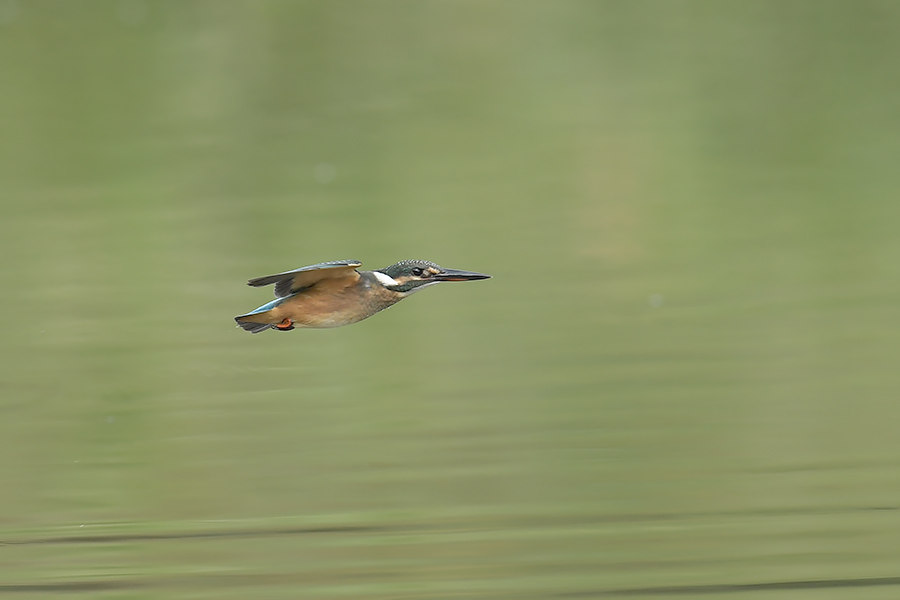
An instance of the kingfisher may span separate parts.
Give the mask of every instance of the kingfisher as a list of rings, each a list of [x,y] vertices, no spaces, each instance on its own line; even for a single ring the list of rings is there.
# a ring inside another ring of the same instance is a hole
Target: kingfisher
[[[432,262],[423,260],[403,260],[387,267],[371,271],[357,271],[362,263],[355,260],[342,260],[321,263],[249,280],[248,285],[258,287],[274,284],[274,292],[276,299],[248,313],[234,317],[239,327],[252,333],[258,333],[270,329],[288,331],[296,328],[331,328],[356,323],[389,307],[421,289],[443,282],[489,279],[489,275],[476,272],[444,268]]]

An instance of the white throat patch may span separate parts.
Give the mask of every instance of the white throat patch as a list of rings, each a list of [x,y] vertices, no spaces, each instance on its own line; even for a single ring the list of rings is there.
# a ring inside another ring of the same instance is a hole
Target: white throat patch
[[[371,271],[376,278],[382,285],[386,287],[390,287],[400,285],[397,281],[388,275],[379,271]]]

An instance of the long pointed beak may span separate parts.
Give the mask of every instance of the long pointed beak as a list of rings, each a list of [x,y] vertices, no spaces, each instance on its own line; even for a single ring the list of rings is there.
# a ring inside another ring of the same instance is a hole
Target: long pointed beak
[[[440,273],[435,275],[434,279],[438,281],[469,281],[487,279],[491,277],[490,275],[469,271],[450,269],[445,269]]]

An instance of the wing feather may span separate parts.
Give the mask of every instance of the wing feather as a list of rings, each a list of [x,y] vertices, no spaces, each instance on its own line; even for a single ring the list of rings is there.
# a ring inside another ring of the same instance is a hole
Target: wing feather
[[[252,279],[247,282],[249,286],[260,287],[275,283],[274,293],[276,297],[285,297],[303,288],[308,287],[324,279],[351,277],[355,280],[360,274],[355,270],[363,263],[355,260],[342,260],[321,263],[285,272]]]

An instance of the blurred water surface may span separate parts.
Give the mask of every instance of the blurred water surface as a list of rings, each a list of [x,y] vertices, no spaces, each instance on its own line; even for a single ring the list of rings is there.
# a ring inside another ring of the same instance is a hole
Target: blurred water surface
[[[895,598],[900,591],[900,440],[899,436],[900,160],[900,4],[874,1],[396,2],[1,1],[0,6],[0,313],[0,593],[97,597],[521,598],[618,596]],[[351,328],[251,336],[233,327],[232,317],[268,300],[268,292],[243,285],[251,277],[341,257],[359,259],[370,269],[411,257],[493,274],[491,281],[439,286]]]

